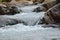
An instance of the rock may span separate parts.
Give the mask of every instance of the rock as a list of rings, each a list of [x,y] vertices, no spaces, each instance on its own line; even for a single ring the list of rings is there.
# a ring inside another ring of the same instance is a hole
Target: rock
[[[20,20],[14,19],[1,16],[0,17],[0,27],[3,27],[7,25],[14,25],[20,23],[24,23]]]
[[[45,22],[49,24],[51,24],[60,23],[60,3],[56,5],[48,10],[44,17]]]
[[[20,12],[16,6],[12,6],[4,7],[6,6],[2,7],[4,6],[0,6],[0,15],[13,15],[19,13],[20,13]]]
[[[16,6],[10,6],[12,7],[8,7],[10,12],[9,11],[8,15],[13,15],[19,13],[20,13],[20,12]]]
[[[6,5],[8,5],[6,6],[13,5],[15,6],[19,3],[14,0],[5,0],[5,2],[1,2]]]
[[[53,40],[57,40],[55,37],[54,39],[50,39]]]
[[[8,11],[7,7],[3,6],[0,6],[0,15],[8,14],[9,10]]]
[[[13,5],[17,5],[19,3],[17,1],[13,0],[8,4]]]
[[[43,2],[41,6],[45,7],[47,10],[57,4],[57,2],[55,1],[51,1],[53,2],[44,3]]]
[[[11,2],[13,0],[2,0],[2,2]]]
[[[34,0],[33,3],[33,5],[36,5],[44,2],[44,0]]]
[[[49,25],[44,25],[41,27],[48,28],[50,27],[55,28],[60,28],[60,25],[52,24],[47,24]]]
[[[32,11],[35,12],[39,12],[44,11],[45,12],[50,8],[57,4],[57,2],[55,1],[51,1],[53,2],[46,3],[42,3],[42,5],[41,5]]]
[[[59,2],[60,4],[60,0],[56,0],[58,4]]]
[[[44,3],[48,3],[53,1],[57,1],[55,0],[44,0]]]
[[[34,12],[40,12],[44,11],[45,13],[46,9],[42,6],[38,7],[37,8],[32,11]]]
[[[46,0],[40,0],[37,2],[42,3]]]
[[[43,0],[33,0],[33,3],[43,3],[45,1]]]
[[[5,7],[7,6],[5,5],[0,3],[0,6]]]
[[[28,0],[20,4],[24,6],[33,5],[33,2]]]
[[[37,8],[32,11],[35,12],[40,12],[41,11],[39,6],[38,8],[37,6]]]

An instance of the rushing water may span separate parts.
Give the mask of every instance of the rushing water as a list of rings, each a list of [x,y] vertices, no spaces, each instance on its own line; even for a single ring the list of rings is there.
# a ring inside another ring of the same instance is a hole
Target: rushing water
[[[38,7],[38,4],[37,6],[35,5],[31,5],[33,6],[30,6],[26,7],[28,6],[22,7],[21,6],[21,10],[24,12],[30,13],[29,12],[31,13],[34,9]]]
[[[11,16],[6,15],[3,17],[8,17],[20,20],[24,21],[27,25],[25,25],[22,23],[17,24],[15,25],[9,26],[9,25],[2,28],[0,28],[0,40],[60,40],[60,30],[57,28],[43,28],[42,25],[38,25],[38,24],[40,20],[44,15],[45,12],[41,12],[37,13],[35,12],[31,12],[37,7],[39,6],[34,6],[36,5],[32,6],[29,6],[21,7],[20,10],[21,8],[23,12],[19,14],[13,15],[14,16],[10,15]],[[32,26],[33,25],[35,26]]]

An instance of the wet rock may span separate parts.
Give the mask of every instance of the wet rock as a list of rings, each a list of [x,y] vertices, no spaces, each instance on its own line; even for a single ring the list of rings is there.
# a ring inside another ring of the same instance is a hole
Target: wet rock
[[[50,8],[57,4],[57,2],[56,1],[52,1],[52,2],[45,3],[41,3],[43,4],[41,5],[32,11],[35,12],[39,12],[44,11],[45,12]]]
[[[42,3],[46,0],[39,0],[39,3]]]
[[[40,10],[41,12],[40,7],[37,8],[32,11],[35,12],[40,12]]]
[[[6,7],[4,6],[0,6],[0,15],[13,15],[19,13],[20,13],[20,12],[16,6],[10,6]]]
[[[46,8],[47,10],[57,4],[57,2],[55,1],[51,1],[53,2],[43,3],[42,2],[42,6]]]
[[[60,23],[60,3],[56,5],[48,10],[44,17],[45,22],[49,24],[51,24]]]
[[[35,3],[33,3],[33,5],[37,5],[39,3],[37,2]]]
[[[20,12],[16,6],[10,6],[12,7],[8,7],[10,12],[9,11],[8,15],[13,15],[19,13],[20,13]]]
[[[2,2],[11,2],[11,0],[2,0]]]
[[[42,6],[38,7],[37,8],[32,11],[34,12],[39,12],[46,11],[46,9]]]
[[[22,3],[21,4],[21,5],[26,6],[33,5],[33,2],[31,1],[26,1]]]
[[[8,13],[9,12],[8,8],[7,10],[5,6],[0,6],[0,15],[3,15]]]
[[[1,3],[0,2],[0,6],[5,7],[7,6],[5,5]]]
[[[41,27],[48,28],[50,27],[55,28],[60,28],[60,25],[54,24],[47,24],[49,25],[44,25]]]
[[[20,20],[14,19],[1,16],[0,17],[0,27],[3,27],[7,25],[14,25],[20,23],[24,23]]]
[[[43,0],[33,0],[33,2],[34,4],[39,3],[43,3],[45,1]]]
[[[60,4],[60,0],[56,0],[58,4],[59,2]]]

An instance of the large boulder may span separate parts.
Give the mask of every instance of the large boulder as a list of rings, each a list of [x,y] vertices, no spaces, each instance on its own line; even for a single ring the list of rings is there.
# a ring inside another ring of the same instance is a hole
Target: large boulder
[[[39,12],[44,11],[45,12],[50,8],[57,4],[57,2],[56,1],[52,1],[52,2],[45,3],[41,3],[43,4],[41,5],[32,11],[35,12]]]
[[[45,15],[43,19],[44,19],[45,23],[51,24],[60,23],[60,3],[56,5],[48,10],[46,14],[45,12]]]

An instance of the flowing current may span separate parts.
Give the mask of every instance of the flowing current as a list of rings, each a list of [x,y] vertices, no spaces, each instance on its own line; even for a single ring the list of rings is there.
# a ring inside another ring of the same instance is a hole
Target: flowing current
[[[60,40],[60,30],[57,28],[43,28],[42,25],[39,25],[37,24],[42,21],[39,19],[43,19],[41,18],[43,17],[45,12],[41,12],[37,13],[36,12],[32,12],[34,9],[38,7],[38,5],[34,5],[32,6],[26,6],[18,8],[18,9],[22,9],[20,10],[24,11],[19,14],[13,15],[14,16],[10,15],[11,16],[5,15],[5,17],[8,17],[20,20],[24,21],[27,25],[25,25],[22,23],[17,24],[15,25],[9,26],[9,25],[2,28],[0,28],[0,40]],[[33,25],[34,25],[34,26],[33,27]]]

